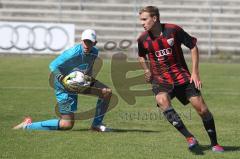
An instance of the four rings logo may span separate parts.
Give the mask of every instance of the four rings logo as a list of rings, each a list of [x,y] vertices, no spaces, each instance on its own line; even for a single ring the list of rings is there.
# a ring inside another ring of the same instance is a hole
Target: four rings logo
[[[47,50],[54,51],[60,51],[64,49],[69,43],[69,35],[67,31],[63,27],[59,26],[51,26],[49,27],[41,25],[37,25],[31,26],[23,24],[15,25],[15,26],[8,24],[0,24],[0,35],[4,37],[0,42],[0,49],[4,50],[8,50],[15,49],[22,51],[31,49],[35,51],[43,51]]]
[[[170,48],[166,48],[168,49],[163,49],[155,52],[155,56],[159,58],[160,57],[172,54],[172,49]]]

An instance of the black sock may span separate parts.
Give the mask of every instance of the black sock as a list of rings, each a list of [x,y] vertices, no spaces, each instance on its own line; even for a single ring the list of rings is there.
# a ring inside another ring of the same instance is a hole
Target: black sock
[[[181,119],[177,112],[171,107],[169,108],[163,112],[163,113],[166,118],[180,133],[187,138],[188,137],[193,137],[193,136],[187,129]]]
[[[207,132],[211,142],[211,145],[214,146],[218,144],[217,142],[217,138],[215,126],[214,120],[212,115],[210,112],[208,113],[202,117],[202,119],[205,129]]]

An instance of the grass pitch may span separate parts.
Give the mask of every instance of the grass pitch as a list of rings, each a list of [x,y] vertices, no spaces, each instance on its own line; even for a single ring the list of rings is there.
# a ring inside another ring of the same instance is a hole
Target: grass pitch
[[[240,158],[240,139],[239,134],[240,126],[239,122],[240,76],[240,64],[208,63],[203,63],[200,65],[201,71],[201,77],[204,86],[202,93],[210,109],[214,115],[217,129],[219,142],[225,147],[226,152],[217,154],[211,151],[209,145],[209,140],[199,117],[190,105],[184,107],[177,101],[173,99],[173,104],[175,108],[180,114],[189,130],[196,136],[200,143],[200,151],[193,153],[188,151],[185,140],[163,117],[157,110],[153,96],[143,97],[137,97],[137,101],[135,105],[129,105],[118,95],[119,104],[107,114],[104,121],[107,125],[115,129],[115,132],[107,133],[99,133],[88,131],[92,120],[77,121],[72,131],[13,131],[11,128],[22,120],[26,116],[32,116],[34,121],[50,119],[55,118],[54,107],[56,103],[53,90],[48,86],[48,66],[50,62],[54,57],[47,57],[5,56],[0,56],[0,120],[0,158],[18,159],[35,158],[35,159],[54,158],[60,159],[64,158],[89,158],[98,159],[102,158],[111,159],[125,158],[132,159],[154,158],[163,159],[190,159],[194,158],[207,159],[236,159]],[[110,61],[105,61],[98,78],[113,88],[113,92],[117,94],[109,75],[110,71]],[[96,99],[92,97],[82,96],[79,99],[79,112],[88,109],[87,105],[95,106]]]

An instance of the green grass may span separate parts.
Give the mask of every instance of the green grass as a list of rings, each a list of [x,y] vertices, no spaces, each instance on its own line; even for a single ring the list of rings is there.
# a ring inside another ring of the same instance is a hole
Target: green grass
[[[175,108],[181,115],[185,123],[192,133],[197,137],[200,142],[203,154],[199,153],[195,154],[188,151],[186,143],[183,137],[164,119],[155,106],[155,102],[153,96],[143,97],[137,97],[136,105],[130,106],[118,96],[119,102],[117,106],[106,115],[105,123],[118,131],[110,133],[95,133],[88,130],[92,120],[77,121],[72,131],[14,131],[10,128],[22,120],[26,116],[32,116],[34,121],[49,119],[55,117],[54,108],[56,102],[53,91],[48,84],[48,65],[54,57],[0,56],[0,145],[0,158],[20,159],[33,158],[55,158],[59,159],[66,158],[104,158],[115,159],[119,158],[126,159],[160,158],[165,159],[189,159],[193,158],[214,159],[235,159],[240,158],[239,118],[240,80],[240,64],[227,64],[205,63],[201,63],[201,78],[204,84],[203,95],[210,109],[214,115],[217,128],[219,141],[225,148],[227,152],[220,154],[213,153],[209,148],[209,140],[205,132],[199,117],[190,106],[184,107],[174,99],[173,104]],[[112,84],[110,76],[110,61],[104,63],[98,78],[113,88],[114,94],[117,94]],[[80,111],[94,107],[96,99],[92,97],[86,97],[80,96],[79,112]]]

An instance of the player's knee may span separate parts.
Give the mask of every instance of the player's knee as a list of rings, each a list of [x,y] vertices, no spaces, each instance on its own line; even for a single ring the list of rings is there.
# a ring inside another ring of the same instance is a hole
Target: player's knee
[[[62,130],[71,130],[73,128],[73,124],[69,124],[67,125],[63,125],[59,128]]]
[[[112,95],[112,90],[109,88],[108,87],[106,91],[109,97],[110,96]]]
[[[206,106],[202,104],[198,104],[200,105],[195,106],[197,105],[194,106],[197,112],[200,116],[204,116],[209,113],[209,111],[207,107],[208,106]]]
[[[165,107],[169,107],[170,105],[170,101],[168,96],[166,95],[168,94],[158,94],[156,97],[157,104],[161,107],[160,108],[164,109]]]
[[[198,110],[199,115],[204,116],[210,113],[207,107],[201,107],[203,108],[199,109],[199,112]]]
[[[112,90],[109,88],[103,88],[102,91],[104,97],[110,97],[112,94]]]
[[[196,110],[199,115],[202,116],[206,116],[204,115],[209,114],[209,110],[202,97],[201,96],[197,96],[195,97],[191,97],[190,100],[191,103]]]
[[[59,126],[61,130],[71,130],[72,129],[74,125],[74,121],[72,120],[60,120],[60,122]]]

